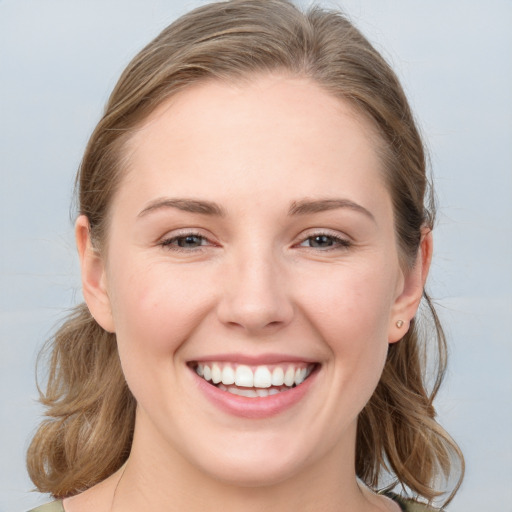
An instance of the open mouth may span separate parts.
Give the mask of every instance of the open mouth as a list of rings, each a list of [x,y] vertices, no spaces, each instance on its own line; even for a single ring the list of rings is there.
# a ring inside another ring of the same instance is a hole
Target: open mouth
[[[253,398],[270,396],[278,394],[299,386],[308,378],[318,365],[317,363],[284,363],[280,364],[251,366],[224,362],[195,362],[190,364],[198,376],[217,388],[235,395]]]

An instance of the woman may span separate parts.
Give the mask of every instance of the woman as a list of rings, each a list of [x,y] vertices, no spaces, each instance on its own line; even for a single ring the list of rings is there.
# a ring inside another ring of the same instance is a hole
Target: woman
[[[424,289],[432,253],[433,206],[429,201],[423,146],[403,92],[391,69],[365,39],[341,14],[316,8],[304,15],[286,0],[237,0],[203,6],[173,23],[135,57],[121,77],[88,144],[77,179],[80,211],[75,227],[85,301],[54,336],[48,388],[42,399],[50,418],[42,424],[29,449],[27,467],[37,488],[59,499],[40,511],[218,510],[381,511],[428,510],[427,506],[388,491],[398,482],[428,503],[442,493],[439,478],[453,475],[454,457],[463,465],[461,452],[436,421],[432,402],[440,384],[446,357],[444,335]],[[426,388],[423,362],[426,348],[437,351],[439,367],[432,390]],[[419,328],[416,315],[422,299],[433,329]]]

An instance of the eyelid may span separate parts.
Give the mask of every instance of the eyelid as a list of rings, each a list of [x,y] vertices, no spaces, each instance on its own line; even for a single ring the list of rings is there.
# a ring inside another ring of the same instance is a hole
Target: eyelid
[[[353,240],[347,235],[331,229],[323,228],[312,228],[302,233],[296,242],[291,246],[301,248],[324,252],[347,249],[354,244]],[[206,247],[217,247],[220,245],[211,240],[211,238],[196,228],[183,228],[176,231],[169,232],[158,240],[157,245],[178,252],[189,252],[187,253],[202,251]],[[308,240],[320,236],[325,236],[333,240],[335,244],[326,248],[312,247],[306,247],[301,245]],[[197,237],[208,243],[195,247],[185,248],[173,243],[178,239],[185,238],[189,236]]]
[[[305,232],[301,233],[299,241],[293,245],[296,246],[319,251],[326,252],[330,250],[335,250],[346,249],[353,245],[354,243],[350,236],[327,228],[313,228]],[[305,247],[301,245],[307,240],[319,236],[327,236],[339,244],[325,249],[311,247]]]
[[[197,228],[183,228],[178,230],[169,232],[159,238],[156,244],[157,245],[169,250],[177,252],[185,252],[189,253],[204,250],[205,247],[213,246],[217,246],[219,245],[212,241],[210,237]],[[208,243],[197,247],[187,248],[172,244],[178,239],[185,238],[188,236],[192,236],[200,238],[208,242]]]

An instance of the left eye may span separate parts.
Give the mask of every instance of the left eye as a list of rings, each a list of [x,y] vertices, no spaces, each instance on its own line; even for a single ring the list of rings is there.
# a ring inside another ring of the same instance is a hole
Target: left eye
[[[190,233],[180,236],[173,237],[163,241],[161,244],[162,246],[167,247],[171,249],[193,249],[207,244],[208,242],[206,238],[200,235]]]
[[[342,247],[349,247],[350,243],[349,241],[336,236],[325,234],[316,234],[305,239],[300,245],[302,247],[308,247],[318,249],[328,249]]]

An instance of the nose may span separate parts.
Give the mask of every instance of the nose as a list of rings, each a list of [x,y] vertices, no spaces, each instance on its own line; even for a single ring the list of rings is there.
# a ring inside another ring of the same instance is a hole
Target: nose
[[[251,334],[263,334],[280,329],[290,323],[294,314],[293,304],[289,296],[286,277],[286,273],[271,256],[241,256],[237,262],[232,262],[229,269],[223,277],[222,295],[218,304],[217,314],[220,321],[226,325],[242,329]]]

